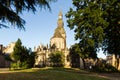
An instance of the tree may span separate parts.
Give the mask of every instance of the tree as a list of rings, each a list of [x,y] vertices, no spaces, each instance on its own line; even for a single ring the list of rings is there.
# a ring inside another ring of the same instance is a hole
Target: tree
[[[22,68],[29,68],[30,66],[30,62],[29,61],[32,56],[33,55],[29,54],[30,51],[25,47],[23,46],[21,41],[22,40],[18,39],[15,44],[14,49],[11,55],[11,57],[13,61],[12,67],[15,68],[19,68],[17,69]],[[30,57],[30,55],[31,55],[31,56]]]
[[[107,13],[105,17],[107,22],[109,22],[109,24],[107,28],[105,30],[106,37],[104,41],[105,45],[105,49],[107,50],[109,54],[113,54],[113,52],[116,56],[117,54],[120,55],[120,26],[119,28],[120,24],[120,17],[119,19],[120,15],[119,12],[120,14],[120,7],[119,9],[120,5],[120,1],[118,0],[114,0],[116,1],[113,0],[111,1],[109,1],[107,8],[106,6],[106,11]]]
[[[100,47],[101,47],[104,36],[104,26],[105,28],[107,24],[107,22],[101,18],[101,17],[103,13],[100,9],[99,6],[95,0],[73,0],[73,4],[75,7],[74,9],[70,8],[70,9],[66,15],[67,19],[68,17],[67,23],[68,21],[68,26],[70,29],[74,29],[75,35],[75,39],[78,40],[79,40],[79,44],[77,44],[72,48],[76,48],[75,52],[78,53],[81,58],[82,58],[82,59],[85,67],[85,63],[84,59],[87,58],[97,58],[97,55],[96,54],[99,48]],[[103,25],[104,22],[106,25]]]
[[[52,53],[48,56],[50,56],[50,62],[52,62],[54,67],[60,67],[64,65],[64,56],[62,52],[58,51],[57,51],[53,53]]]
[[[24,27],[25,21],[20,17],[20,13],[21,15],[23,11],[32,11],[34,14],[36,12],[36,8],[39,7],[42,9],[42,8],[46,9],[47,7],[50,11],[50,4],[49,6],[50,2],[53,2],[57,0],[0,0],[0,19],[1,23],[0,24],[0,28],[5,27],[9,27],[5,24],[9,22],[10,22],[11,25],[13,25],[17,26],[18,29],[25,29]]]
[[[67,19],[68,18],[67,22],[70,29],[74,29],[75,33],[75,39],[80,41],[79,44],[82,49],[83,49],[83,53],[88,49],[92,48],[95,52],[99,51],[99,48],[102,47],[104,51],[107,51],[109,55],[110,54],[120,55],[120,22],[120,7],[120,0],[73,0],[74,9],[70,8],[70,9],[66,15]]]
[[[80,57],[82,59],[83,63],[83,67],[86,68],[85,61],[85,59],[89,58],[93,58],[93,59],[97,58],[97,56],[93,48],[89,48],[84,51],[82,51],[82,48],[79,43],[75,43],[77,44],[72,45],[70,49],[70,54],[72,62],[71,60],[72,64],[73,62],[73,67],[81,67],[79,66],[80,62]],[[74,64],[75,63],[77,64]]]
[[[78,67],[79,69],[80,65],[80,56],[81,54],[80,49],[78,44],[77,43],[75,44],[70,47],[70,53],[71,65],[73,67]]]
[[[109,1],[108,2],[108,6],[106,6],[106,10],[105,10],[107,14],[106,15],[105,17],[107,22],[109,22],[109,24],[107,28],[105,30],[105,34],[106,36],[104,41],[104,45],[103,49],[109,53],[107,54],[114,54],[115,55],[116,59],[117,63],[116,62],[117,65],[113,67],[119,68],[118,67],[119,65],[118,64],[120,64],[119,59],[117,59],[118,58],[120,58],[120,18],[119,19],[120,15],[119,12],[120,14],[120,0],[111,0]],[[117,57],[118,55],[119,57]]]
[[[36,52],[30,52],[28,62],[29,60],[29,66],[30,68],[34,67],[35,61]]]
[[[116,42],[120,42],[118,40],[120,39],[119,32],[120,28],[119,27],[119,19],[120,13],[119,15],[120,9],[119,10],[120,5],[120,1],[118,0],[110,0],[112,1],[104,0],[73,0],[73,4],[76,8],[74,9],[70,8],[70,9],[66,15],[67,19],[68,18],[67,22],[70,29],[74,29],[75,33],[75,38],[76,40],[79,39],[81,44],[84,48],[84,46],[92,47],[97,51],[99,47],[105,47],[105,45],[103,46],[102,44],[104,40],[104,44],[108,47],[112,47],[107,44],[112,45]],[[111,40],[115,39],[118,41],[113,41]],[[111,51],[112,53],[115,52],[115,49],[113,52]],[[110,48],[110,50],[114,50],[111,48]],[[117,48],[115,48],[116,45],[114,47],[116,50]],[[115,14],[113,13],[117,13],[117,15]],[[108,39],[111,38],[113,38],[113,39]],[[114,38],[113,37],[117,36]],[[108,48],[107,49],[108,51]]]
[[[11,56],[13,60],[13,61],[18,62],[16,61],[20,61],[22,52],[22,43],[20,39],[19,38],[16,42],[12,53]]]

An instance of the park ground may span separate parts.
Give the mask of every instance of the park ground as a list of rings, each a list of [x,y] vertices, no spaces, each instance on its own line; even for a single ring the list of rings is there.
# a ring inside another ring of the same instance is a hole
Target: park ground
[[[56,68],[48,67],[50,68],[46,67],[48,68],[35,68],[23,70],[16,70],[12,71],[14,70],[11,71],[7,68],[0,68],[0,80],[120,80],[120,73],[97,73],[85,71],[75,68]]]

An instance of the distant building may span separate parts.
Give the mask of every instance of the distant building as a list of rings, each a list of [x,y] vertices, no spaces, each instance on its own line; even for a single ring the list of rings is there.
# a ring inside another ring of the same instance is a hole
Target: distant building
[[[58,16],[57,27],[55,30],[53,37],[50,39],[50,45],[45,45],[47,46],[41,45],[43,44],[39,45],[36,49],[35,47],[35,50],[37,53],[36,61],[35,65],[40,66],[44,66],[44,64],[48,65],[49,66],[50,65],[49,60],[49,54],[51,54],[51,53],[56,51],[60,51],[64,53],[65,59],[64,64],[65,62],[64,66],[67,67],[71,66],[70,65],[70,62],[68,58],[69,58],[69,51],[66,46],[66,33],[64,27],[63,18],[62,11],[60,11]]]
[[[118,54],[116,58],[114,54],[112,55],[107,56],[107,61],[106,59],[107,63],[108,64],[109,64],[118,69],[119,71],[120,69],[120,56]]]
[[[4,53],[5,47],[2,46],[4,45],[0,45],[0,68],[10,67],[10,63],[12,63],[10,61],[6,59],[9,55],[10,54],[6,54]]]
[[[6,47],[5,48],[3,51],[3,53],[7,54],[11,54],[13,51],[14,45],[15,47],[15,42],[12,42]]]

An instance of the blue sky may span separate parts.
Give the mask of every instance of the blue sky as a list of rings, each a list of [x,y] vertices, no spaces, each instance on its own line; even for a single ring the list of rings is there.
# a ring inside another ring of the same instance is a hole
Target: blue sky
[[[27,13],[29,12],[24,12],[21,16],[26,22],[25,26],[26,30],[27,31],[20,31],[17,29],[12,28],[8,29],[3,29],[5,28],[0,29],[0,35],[1,39],[0,40],[0,44],[4,44],[2,45],[7,46],[9,43],[14,42],[19,38],[22,40],[23,45],[27,46],[28,47],[34,48],[34,46],[37,46],[42,43],[42,44],[46,45],[48,43],[49,45],[50,39],[53,36],[55,28],[57,27],[57,22],[59,11],[62,10],[63,15],[64,27],[66,31],[67,35],[67,45],[68,47],[76,42],[73,41],[75,41],[74,39],[74,35],[73,31],[68,28],[67,25],[65,15],[69,9],[71,6],[72,8],[72,1],[70,0],[62,0],[64,1],[59,0],[55,3],[51,3],[50,5],[52,10],[51,9],[51,13],[48,9],[44,10],[45,9],[40,10],[38,9],[36,13],[37,14],[33,14],[32,12]]]
[[[23,44],[24,45],[29,48],[29,47],[33,49],[36,45],[37,46],[42,43],[42,44],[47,45],[45,44],[49,44],[50,40],[51,37],[53,36],[55,28],[57,27],[57,22],[59,11],[62,10],[63,15],[64,27],[66,31],[67,39],[67,46],[70,47],[70,45],[74,44],[76,42],[74,38],[74,31],[69,29],[67,26],[67,24],[66,20],[65,15],[69,9],[71,6],[72,8],[72,0],[59,0],[55,3],[51,3],[50,5],[52,10],[50,13],[50,11],[46,9],[45,11],[44,9],[40,10],[38,9],[36,13],[37,14],[33,14],[32,12],[27,13],[29,12],[24,12],[21,16],[26,22],[25,26],[26,30],[27,31],[21,31],[17,29],[12,28],[8,29],[3,28],[1,29],[0,30],[0,44],[4,44],[2,45],[7,46],[9,43],[14,42],[19,38],[20,38]],[[105,57],[101,54],[98,56],[103,57]]]

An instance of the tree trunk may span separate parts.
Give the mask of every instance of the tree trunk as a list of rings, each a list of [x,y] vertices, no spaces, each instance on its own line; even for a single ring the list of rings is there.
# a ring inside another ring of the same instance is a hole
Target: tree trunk
[[[82,58],[79,58],[80,62],[79,60],[80,64],[79,67],[80,65],[80,69],[84,69],[84,64]]]
[[[83,69],[85,69],[86,68],[85,61],[86,60],[82,59],[83,63]]]

